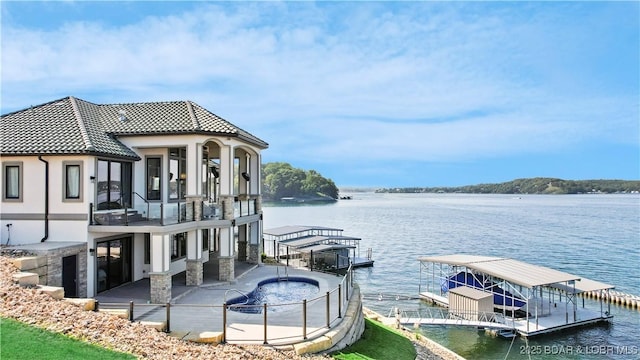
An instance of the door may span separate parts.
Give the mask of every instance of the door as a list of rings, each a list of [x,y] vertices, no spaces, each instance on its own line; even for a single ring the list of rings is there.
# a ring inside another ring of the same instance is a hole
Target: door
[[[78,281],[77,262],[77,255],[67,256],[62,258],[62,283],[64,290],[64,296],[68,298],[73,298],[77,297],[77,285]]]
[[[123,284],[131,281],[131,237],[116,239],[98,242],[96,251],[97,287],[97,293],[111,289]]]

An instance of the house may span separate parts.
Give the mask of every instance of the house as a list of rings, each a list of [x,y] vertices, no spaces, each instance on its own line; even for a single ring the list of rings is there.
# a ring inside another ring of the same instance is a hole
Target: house
[[[1,121],[2,206],[0,216],[3,245],[17,246],[46,255],[48,269],[47,284],[64,287],[67,296],[90,297],[126,283],[149,277],[151,302],[164,303],[171,299],[172,275],[186,271],[186,285],[200,285],[203,280],[203,263],[216,259],[219,263],[219,281],[234,280],[234,261],[259,263],[262,246],[261,175],[261,151],[269,147],[266,142],[190,101],[176,101],[121,104],[95,104],[73,97],[68,97],[3,115]]]

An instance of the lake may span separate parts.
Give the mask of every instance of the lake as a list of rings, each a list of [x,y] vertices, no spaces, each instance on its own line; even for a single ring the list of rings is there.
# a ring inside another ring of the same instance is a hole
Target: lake
[[[429,305],[418,300],[390,300],[378,301],[374,295],[379,293],[417,297],[421,267],[417,259],[422,256],[461,253],[506,257],[559,270],[617,286],[616,290],[638,295],[640,291],[640,194],[616,195],[515,195],[350,193],[353,199],[320,205],[264,205],[264,229],[288,225],[317,225],[344,229],[344,235],[362,238],[359,251],[363,257],[368,247],[373,249],[374,267],[356,270],[356,279],[365,297],[364,305],[385,315],[395,306],[409,310]],[[586,327],[526,339],[518,338],[513,341],[489,336],[474,329],[459,327],[428,326],[418,329],[424,334],[469,359],[528,359],[527,349],[532,352],[531,358],[546,359],[640,358],[640,311],[612,304],[613,324]]]

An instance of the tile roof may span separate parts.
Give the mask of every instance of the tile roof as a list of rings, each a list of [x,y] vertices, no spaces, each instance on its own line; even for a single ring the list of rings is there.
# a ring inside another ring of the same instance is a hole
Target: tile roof
[[[267,143],[190,101],[155,102],[123,104],[94,104],[71,96],[62,99],[1,116],[0,137],[2,141],[0,154],[9,155],[99,154],[128,158],[139,159],[138,155],[119,141],[117,137],[131,135],[145,135],[206,134],[237,137],[263,149],[268,147]]]

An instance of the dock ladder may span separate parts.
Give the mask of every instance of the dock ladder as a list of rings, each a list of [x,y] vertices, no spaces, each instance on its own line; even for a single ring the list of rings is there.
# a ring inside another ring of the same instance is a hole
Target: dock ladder
[[[277,277],[278,281],[287,281],[289,280],[288,271],[288,267],[285,266],[284,269],[284,273],[282,277],[280,275],[280,266],[278,266],[277,269]]]

